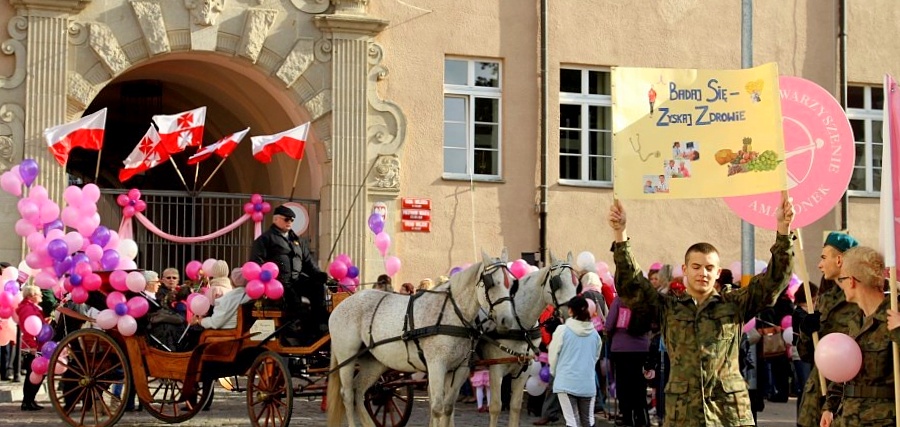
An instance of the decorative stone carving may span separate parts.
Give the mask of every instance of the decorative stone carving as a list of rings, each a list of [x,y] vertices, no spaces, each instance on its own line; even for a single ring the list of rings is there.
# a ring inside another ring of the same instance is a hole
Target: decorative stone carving
[[[28,26],[28,19],[24,16],[16,16],[9,19],[8,24],[8,31],[11,37],[16,40],[23,41],[26,37]]]
[[[313,49],[314,41],[309,38],[300,38],[295,44],[293,48],[281,66],[276,72],[276,76],[280,79],[289,87],[297,80],[314,60]]]
[[[367,5],[370,0],[332,0],[332,2],[335,6],[335,14],[365,15],[367,11]]]
[[[371,149],[375,149],[378,154],[385,155],[398,153],[405,140],[407,120],[401,108],[393,102],[382,100],[377,93],[377,81],[385,78],[388,72],[384,66],[376,65],[369,71],[367,89],[367,101],[372,111],[369,115],[369,126],[367,130],[367,138]]]
[[[145,1],[137,0],[131,2],[131,6],[140,25],[148,51],[153,55],[170,52],[171,48],[166,30],[167,28],[162,13],[160,3],[153,1]]]
[[[0,47],[5,55],[15,55],[15,64],[12,76],[0,76],[0,88],[7,89],[11,89],[19,86],[24,82],[26,73],[25,65],[26,49],[24,45],[21,41],[13,39],[7,39]]]
[[[278,11],[276,10],[252,8],[248,9],[243,34],[237,50],[238,55],[248,58],[255,64],[263,47],[266,38],[273,24]]]
[[[373,65],[380,64],[383,59],[383,49],[381,45],[377,43],[373,42],[369,44],[367,53],[368,59],[368,64]]]
[[[194,25],[195,24],[205,26],[216,25],[216,20],[224,7],[225,0],[184,0],[185,7],[190,10]]]
[[[316,60],[320,62],[329,62],[332,58],[333,44],[332,39],[324,38],[317,41],[314,46],[313,52]]]
[[[0,172],[9,170],[20,156],[16,156],[16,147],[24,146],[24,110],[19,104],[3,104],[0,108]]]
[[[95,87],[82,77],[79,73],[72,72],[68,74],[67,85],[67,95],[69,102],[79,110],[84,110],[89,106],[91,101],[95,96],[97,91]]]
[[[312,120],[315,120],[331,110],[332,106],[331,91],[326,89],[321,91],[311,99],[304,103],[304,107],[309,113]]]
[[[122,72],[132,65],[125,55],[113,33],[106,25],[97,23],[90,23],[89,28],[90,32],[89,41],[90,46],[98,58],[108,71],[114,76]]]
[[[373,172],[374,186],[378,188],[387,189],[395,189],[399,191],[400,183],[400,161],[398,156],[394,155],[382,155],[377,158]]]
[[[69,44],[78,46],[82,45],[87,41],[89,36],[89,32],[82,23],[77,22],[71,21],[67,30]]]
[[[330,5],[330,0],[292,0],[292,4],[298,9],[304,12],[311,14],[316,14],[321,13],[326,11]]]

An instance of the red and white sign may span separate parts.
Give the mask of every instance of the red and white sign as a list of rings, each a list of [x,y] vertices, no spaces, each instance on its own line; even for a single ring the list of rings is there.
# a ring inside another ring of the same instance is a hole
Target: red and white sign
[[[402,220],[402,231],[428,232],[430,232],[431,221]]]
[[[422,198],[402,198],[402,209],[431,209],[431,200]]]
[[[811,81],[795,77],[782,76],[779,80],[781,98],[789,194],[793,199],[795,214],[793,226],[797,228],[806,226],[823,217],[839,202],[848,186],[854,168],[855,156],[855,142],[849,122],[839,104],[827,91]],[[753,195],[725,198],[726,205],[740,217],[758,227],[776,230],[776,211],[781,199],[780,191]]]
[[[402,220],[416,220],[420,221],[423,220],[429,221],[431,217],[431,211],[426,209],[402,209]]]

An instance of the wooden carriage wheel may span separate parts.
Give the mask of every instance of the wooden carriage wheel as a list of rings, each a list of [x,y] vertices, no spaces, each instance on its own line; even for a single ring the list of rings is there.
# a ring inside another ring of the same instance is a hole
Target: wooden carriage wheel
[[[212,381],[207,381],[197,385],[193,396],[183,396],[183,380],[148,377],[148,389],[153,402],[141,402],[145,410],[154,417],[166,423],[179,423],[191,419],[206,405],[211,398]]]
[[[377,427],[401,427],[406,425],[412,413],[414,393],[414,386],[405,381],[409,379],[408,374],[395,371],[389,371],[382,375],[378,382],[366,391],[364,406]]]
[[[251,423],[254,427],[287,427],[291,419],[293,404],[293,395],[291,375],[281,356],[277,352],[267,351],[256,357],[247,376],[246,392],[248,412]]]
[[[104,427],[115,425],[124,413],[124,400],[118,396],[128,396],[133,386],[131,370],[122,347],[107,333],[94,329],[81,329],[63,338],[51,356],[48,377],[49,392],[51,403],[63,421],[72,426]],[[113,386],[121,386],[120,395],[114,393]]]

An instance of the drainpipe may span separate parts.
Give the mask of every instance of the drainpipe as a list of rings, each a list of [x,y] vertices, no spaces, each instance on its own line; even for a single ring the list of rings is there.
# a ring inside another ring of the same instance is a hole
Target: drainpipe
[[[548,188],[548,122],[548,75],[547,41],[548,37],[548,0],[540,0],[540,118],[540,194],[539,217],[539,248],[541,265],[549,265],[547,242],[548,227],[547,222]]]
[[[848,78],[847,73],[847,0],[838,0],[838,17],[839,69],[839,99],[841,107],[846,111],[847,103]],[[848,226],[848,214],[849,198],[848,193],[845,189],[840,205],[840,230],[847,230]]]

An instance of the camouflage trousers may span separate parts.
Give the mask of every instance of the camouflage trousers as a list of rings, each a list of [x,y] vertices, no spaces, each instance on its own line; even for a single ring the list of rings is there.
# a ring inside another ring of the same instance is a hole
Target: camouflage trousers
[[[819,427],[824,399],[821,390],[819,373],[816,367],[813,366],[807,381],[804,386],[797,418],[797,425],[801,427]]]

